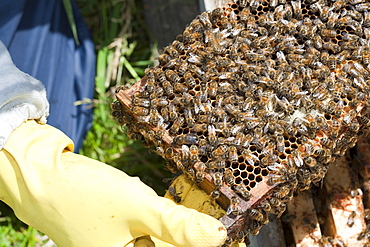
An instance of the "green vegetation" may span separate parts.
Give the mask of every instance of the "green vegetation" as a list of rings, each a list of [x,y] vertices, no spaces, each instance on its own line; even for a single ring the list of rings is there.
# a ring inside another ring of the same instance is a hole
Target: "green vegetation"
[[[152,151],[142,146],[139,141],[133,141],[127,138],[123,128],[110,117],[110,104],[115,100],[114,95],[115,89],[120,86],[131,85],[144,75],[144,70],[153,63],[153,52],[157,48],[149,43],[149,36],[143,19],[142,4],[139,0],[75,0],[92,33],[96,49],[97,58],[96,77],[96,93],[94,99],[83,99],[75,104],[90,104],[94,109],[94,119],[92,127],[87,135],[80,153],[89,157],[99,160],[122,170],[132,176],[139,176],[141,180],[156,190],[162,196],[167,186],[163,179],[171,177],[171,173],[164,169],[164,160]],[[43,234],[19,221],[5,204],[0,204],[0,211],[4,217],[0,217],[0,247],[7,247],[11,246],[18,247],[53,246]],[[63,0],[72,29],[75,30],[74,20],[68,0]],[[76,43],[79,40],[74,35]]]

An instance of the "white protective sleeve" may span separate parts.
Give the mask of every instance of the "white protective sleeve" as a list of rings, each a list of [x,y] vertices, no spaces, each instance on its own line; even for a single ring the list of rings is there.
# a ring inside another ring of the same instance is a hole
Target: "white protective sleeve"
[[[46,91],[44,85],[39,81],[27,74],[22,72],[14,65],[5,45],[0,40],[0,151],[8,139],[13,130],[19,126],[25,121],[30,119],[34,119],[44,124],[49,114],[49,104],[46,97]]]

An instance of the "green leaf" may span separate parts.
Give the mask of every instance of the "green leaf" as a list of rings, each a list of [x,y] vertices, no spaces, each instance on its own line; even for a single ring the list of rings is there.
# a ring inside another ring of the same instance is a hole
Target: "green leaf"
[[[71,2],[70,0],[62,0],[67,16],[72,32],[75,42],[77,45],[81,45],[80,44],[78,37],[76,25],[75,21],[72,7]]]

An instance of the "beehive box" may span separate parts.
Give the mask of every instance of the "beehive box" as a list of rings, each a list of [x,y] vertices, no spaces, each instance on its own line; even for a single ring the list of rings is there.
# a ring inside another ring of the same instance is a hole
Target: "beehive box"
[[[267,224],[269,213],[281,215],[294,193],[307,190],[312,183],[319,184],[325,175],[330,164],[356,144],[358,137],[367,130],[370,123],[368,109],[369,55],[370,17],[368,12],[369,2],[360,0],[348,1],[279,1],[242,0],[230,2],[227,6],[203,13],[193,20],[185,30],[159,57],[159,65],[146,71],[146,76],[129,89],[117,91],[118,101],[112,105],[114,117],[122,124],[127,124],[128,135],[135,139],[142,138],[147,144],[155,146],[157,153],[167,160],[167,167],[175,173],[183,172],[222,205],[228,213],[222,220],[228,228],[231,241],[243,241],[248,233],[257,234],[262,225]]]

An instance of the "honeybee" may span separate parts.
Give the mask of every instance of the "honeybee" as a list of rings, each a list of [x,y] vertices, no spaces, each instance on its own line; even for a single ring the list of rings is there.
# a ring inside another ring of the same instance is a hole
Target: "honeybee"
[[[218,199],[219,198],[221,194],[219,190],[216,189],[212,191],[211,194],[211,198],[214,199]]]
[[[210,145],[215,146],[218,141],[218,139],[216,135],[215,127],[213,125],[209,125],[208,128],[208,140],[210,144]]]
[[[172,60],[172,57],[169,55],[164,53],[164,54],[159,55],[158,59],[159,63],[159,64],[164,65],[168,63]]]
[[[210,169],[222,169],[226,167],[226,163],[224,159],[220,158],[215,160],[214,160],[208,163],[209,170]]]
[[[370,51],[368,50],[366,51],[364,51],[362,58],[363,63],[368,66],[370,63]]]
[[[152,99],[150,100],[158,98],[162,96],[163,96],[164,91],[162,87],[158,87],[156,88],[155,88],[154,92],[150,94],[150,97],[148,98]]]
[[[137,106],[133,106],[135,107],[132,107],[132,110],[135,115],[143,116],[147,116],[149,113],[149,109],[144,107]]]
[[[252,153],[249,149],[245,148],[244,147],[241,153],[241,154],[245,160],[246,160],[248,164],[253,165],[254,165],[254,162],[259,160],[257,156]]]
[[[297,167],[299,167],[303,166],[303,160],[299,151],[296,149],[297,150],[293,150],[292,153],[292,157]]]
[[[335,53],[339,53],[342,49],[342,47],[337,44],[332,43],[328,42],[326,44],[325,42],[322,46],[323,50],[324,49],[330,50]]]
[[[249,200],[251,197],[250,193],[249,192],[245,186],[244,184],[238,184],[236,185],[235,186],[235,191],[241,195],[245,200]]]
[[[230,200],[230,204],[227,210],[227,215],[231,214],[236,215],[240,214],[239,213],[239,205],[238,207],[239,202],[237,197],[233,196]]]
[[[157,110],[153,109],[151,109],[149,115],[150,116],[149,119],[149,123],[153,125],[154,126],[159,126],[163,121],[163,117],[159,114]]]
[[[185,48],[183,43],[177,40],[176,40],[174,41],[173,41],[172,45],[177,51],[181,53],[184,52]]]
[[[211,16],[212,23],[217,23],[218,18],[224,13],[224,12],[222,8],[217,8],[213,10]]]
[[[360,64],[356,62],[354,63],[353,64],[354,68],[362,75],[366,78],[370,77],[369,76],[369,71],[366,69]]]
[[[167,99],[163,98],[155,98],[150,101],[152,106],[157,107],[164,107],[168,105],[169,104]]]
[[[364,21],[363,25],[366,27],[370,27],[370,11],[365,11],[364,14]]]
[[[332,140],[337,138],[339,134],[339,132],[341,125],[337,119],[333,119],[332,122],[332,127],[331,131],[329,135],[330,139],[332,139]]]
[[[211,97],[216,97],[218,89],[218,83],[216,81],[212,81],[209,86],[208,91],[208,95]]]
[[[135,106],[139,106],[147,108],[150,106],[150,101],[146,99],[134,97],[132,101],[132,102]]]
[[[181,78],[177,75],[177,73],[172,70],[166,70],[165,75],[169,80],[175,83],[179,83],[181,82]],[[159,80],[163,83],[165,80],[166,79],[161,79],[163,80]]]
[[[182,199],[180,195],[181,195],[181,193],[177,193],[175,188],[171,186],[168,189],[169,194],[171,195],[174,202],[176,203],[180,203]]]
[[[156,80],[155,82],[154,76],[152,77],[148,77],[146,83],[146,91],[150,92],[148,93],[153,93],[156,87],[155,84]]]
[[[254,220],[253,220],[249,230],[252,235],[256,235],[258,234],[261,227],[261,225],[260,221]]]
[[[336,55],[330,55],[328,61],[328,65],[331,70],[335,70],[337,65],[337,60],[335,56]]]
[[[222,145],[220,146],[213,151],[212,154],[213,158],[217,158],[216,159],[220,158],[225,159],[226,157],[227,152],[228,150],[228,146],[226,145]]]
[[[199,183],[202,182],[205,176],[205,175],[204,171],[196,171],[195,178],[195,182]]]
[[[114,118],[122,118],[122,112],[120,111],[112,111],[111,116]]]
[[[312,168],[313,167],[315,167],[317,163],[315,158],[314,158],[310,156],[306,156],[304,159],[304,163],[308,166]]]
[[[346,125],[350,124],[357,115],[357,111],[354,109],[351,110],[347,113],[344,115],[342,123],[344,124],[342,125]]]
[[[195,120],[194,119],[192,116],[192,112],[190,108],[184,108],[183,111],[184,111],[185,123],[190,127],[192,127],[194,123]]]
[[[353,226],[355,222],[355,218],[357,214],[356,215],[356,211],[352,211],[348,218],[347,223],[348,226],[351,227]]]
[[[194,77],[193,77],[191,72],[190,71],[186,71],[188,72],[185,72],[184,77],[186,84],[191,88],[195,87],[196,85],[196,83]]]
[[[188,169],[187,167],[184,173],[187,177],[194,181],[195,179],[196,174],[193,168],[189,167]]]
[[[174,151],[172,147],[170,147],[166,149],[164,155],[165,159],[171,160],[174,159]]]
[[[327,51],[323,51],[321,52],[320,61],[324,64],[328,64],[329,58],[329,53]]]
[[[198,122],[203,123],[205,123],[212,124],[216,122],[216,118],[214,116],[210,115],[199,115],[196,117]],[[209,126],[208,127],[209,129]]]
[[[168,96],[170,96],[174,94],[174,90],[173,87],[170,82],[166,80],[166,82],[165,80],[162,84],[165,92]]]
[[[182,125],[185,123],[185,119],[184,118],[180,116],[181,117],[176,118],[174,121],[172,126],[170,127],[169,132],[172,134],[177,134]],[[170,113],[170,119],[171,117],[171,111]]]
[[[261,202],[259,206],[263,210],[267,213],[271,211],[271,207],[270,203],[266,200],[262,202]]]
[[[208,124],[194,124],[194,125],[191,130],[192,132],[197,133],[203,133],[207,131],[208,129]]]
[[[196,135],[192,134],[181,134],[183,135],[179,135],[174,138],[173,143],[174,145],[179,146],[186,144],[189,145],[198,144],[199,139],[198,138]]]
[[[238,2],[240,7],[242,8],[246,7],[247,3],[247,0],[239,0]]]
[[[172,57],[178,58],[179,56],[179,52],[172,46],[168,46],[164,48],[164,53],[166,53],[170,55]]]
[[[198,150],[199,150],[197,145],[191,145],[189,150],[192,156],[198,156]]]
[[[172,103],[168,105],[168,113],[169,119],[173,120],[177,119],[178,114],[177,113],[175,105],[173,105]],[[181,125],[183,124],[182,122]]]
[[[214,184],[216,188],[217,189],[221,187],[222,183],[222,177],[223,177],[221,172],[215,172],[214,175]]]
[[[166,166],[169,171],[173,173],[178,173],[180,172],[177,167],[175,162],[171,161],[172,160],[167,160],[166,162]]]
[[[230,186],[234,185],[235,182],[233,173],[231,169],[230,168],[226,168],[228,169],[225,169],[225,171],[223,175],[223,179],[226,184]]]
[[[336,87],[333,92],[333,98],[334,102],[339,102],[337,101],[341,100],[342,91],[342,87]]]
[[[288,186],[282,186],[278,191],[273,194],[279,199],[281,199],[288,195],[290,192],[290,190]]]
[[[299,1],[291,1],[291,3],[293,11],[294,14],[296,19],[300,19],[302,16],[301,0],[297,0]],[[271,3],[270,4],[271,6]]]
[[[278,135],[277,137],[276,135],[276,147],[279,152],[283,153],[285,149],[284,138],[282,135]]]
[[[329,14],[330,12],[331,14],[331,8],[328,7],[330,6],[325,6],[321,7],[319,4],[320,8],[319,7],[320,15],[320,19],[325,22],[326,21],[328,20]]]
[[[274,197],[271,197],[269,200],[269,204],[274,207],[279,207],[281,205],[281,201]]]
[[[330,12],[329,17],[327,23],[327,28],[329,29],[333,29],[336,25],[338,21],[339,15],[339,14],[334,12]],[[333,38],[335,36],[334,34]]]
[[[276,20],[279,20],[284,19],[285,12],[284,7],[284,5],[280,5],[276,7],[274,12],[274,16]]]
[[[257,221],[262,221],[263,217],[263,214],[257,209],[248,209],[248,215],[253,219]]]
[[[174,91],[174,92],[182,94],[183,93],[188,91],[188,88],[182,83],[174,83],[173,87]]]
[[[364,3],[356,4],[355,7],[357,11],[361,12],[368,11],[370,8],[370,4],[367,2]],[[360,17],[361,15],[362,14],[357,12]],[[361,19],[361,17],[357,18],[360,19]]]
[[[360,125],[358,121],[357,120],[356,118],[355,120],[350,123],[349,126],[349,130],[353,132],[358,132],[360,128]]]
[[[285,175],[281,175],[269,174],[269,177],[267,181],[267,184],[271,186],[287,182],[287,177]]]
[[[228,152],[229,150],[228,159],[232,162],[234,162],[238,160],[237,148],[234,146],[230,146]]]
[[[277,0],[271,0],[270,3],[270,7],[275,8],[278,4],[279,1]]]
[[[202,14],[198,15],[198,18],[199,20],[206,30],[211,28],[212,26],[211,20],[210,20],[208,12],[203,12]]]
[[[178,74],[181,76],[183,76],[186,72],[188,68],[188,64],[186,60],[184,62],[183,60],[178,68]]]

